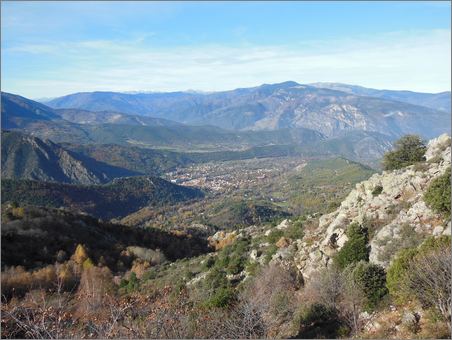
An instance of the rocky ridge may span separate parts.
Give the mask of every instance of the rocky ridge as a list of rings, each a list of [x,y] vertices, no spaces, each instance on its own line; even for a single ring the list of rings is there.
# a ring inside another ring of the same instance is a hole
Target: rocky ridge
[[[314,234],[307,234],[303,239],[295,241],[292,249],[283,249],[274,255],[273,260],[283,260],[289,258],[289,253],[293,254],[295,264],[305,278],[309,278],[314,272],[329,265],[333,256],[339,251],[348,239],[345,233],[347,226],[354,222],[368,226],[370,234],[370,261],[387,267],[397,251],[411,243],[419,242],[428,235],[451,234],[450,221],[446,221],[439,215],[433,212],[423,201],[423,195],[432,180],[445,173],[446,169],[451,166],[451,137],[444,134],[429,142],[425,162],[394,171],[384,171],[371,177],[367,180],[357,184],[337,210],[319,218],[319,225]]]

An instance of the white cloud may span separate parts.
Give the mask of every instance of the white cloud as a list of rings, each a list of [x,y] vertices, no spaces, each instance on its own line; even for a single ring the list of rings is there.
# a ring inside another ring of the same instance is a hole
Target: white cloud
[[[265,46],[242,45],[236,46],[212,45],[170,48],[155,48],[145,42],[147,35],[142,35],[128,41],[115,41],[103,40],[47,44],[19,45],[8,47],[3,51],[10,59],[17,53],[45,56],[65,63],[57,63],[54,70],[46,72],[40,70],[38,78],[31,73],[27,79],[13,77],[5,79],[2,74],[3,90],[33,97],[54,96],[75,92],[100,90],[123,91],[170,91],[192,89],[208,91],[223,90],[289,80],[305,83],[329,81],[348,83],[377,88],[400,89],[429,92],[450,90],[451,38],[449,29],[419,32],[398,32],[372,37],[326,41],[301,42],[297,45]]]

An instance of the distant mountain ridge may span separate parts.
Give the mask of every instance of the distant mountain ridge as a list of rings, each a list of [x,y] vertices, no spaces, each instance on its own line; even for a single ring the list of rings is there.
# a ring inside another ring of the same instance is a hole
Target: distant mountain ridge
[[[126,145],[138,145],[148,147],[172,147],[176,146],[185,148],[210,146],[223,147],[236,147],[273,144],[308,143],[314,142],[325,138],[321,133],[305,128],[290,129],[274,131],[227,131],[215,126],[188,126],[164,119],[132,115],[109,111],[95,112],[78,109],[54,109],[22,97],[2,92],[2,129],[17,129],[23,132],[56,142],[103,144],[112,143]],[[33,112],[37,110],[46,112],[45,116],[36,116]],[[16,101],[15,106],[10,105],[11,97]],[[26,112],[22,114],[22,107],[28,108]],[[13,123],[20,118],[21,125]]]
[[[318,83],[308,84],[313,87],[332,89],[357,95],[381,98],[403,102],[411,104],[423,106],[442,111],[451,112],[451,92],[447,91],[438,93],[426,93],[401,90],[380,90],[354,85],[339,83],[318,82]]]
[[[80,124],[119,124],[145,126],[181,126],[181,123],[176,122],[160,118],[146,117],[126,114],[115,111],[105,111],[95,112],[86,110],[74,109],[54,109],[41,103],[26,98],[18,95],[3,92],[1,93],[2,119],[2,128],[25,128],[31,124],[39,122],[55,122],[63,124],[73,123]]]
[[[318,84],[304,85],[289,81],[278,84],[265,84],[260,86],[213,93],[174,92],[170,93],[150,93],[130,94],[110,92],[90,92],[73,94],[51,100],[47,104],[54,108],[73,108],[97,111],[110,110],[168,119],[191,125],[212,125],[231,130],[275,130],[285,128],[308,128],[319,132],[329,137],[337,135],[345,131],[361,130],[372,131],[394,136],[398,136],[408,133],[418,133],[428,138],[450,130],[450,114],[442,109],[450,107],[447,94],[433,95],[399,91],[360,90],[351,86],[341,86],[341,90],[322,87]],[[410,102],[420,103],[426,106],[411,104]]]
[[[102,111],[96,112],[77,109],[56,109],[55,111],[61,118],[73,123],[82,124],[122,124],[127,125],[150,126],[183,126],[183,124],[165,119],[133,115],[129,115],[118,112],[106,111]]]

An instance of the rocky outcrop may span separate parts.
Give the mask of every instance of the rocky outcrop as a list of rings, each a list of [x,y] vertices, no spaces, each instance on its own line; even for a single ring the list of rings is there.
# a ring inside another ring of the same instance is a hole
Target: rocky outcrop
[[[307,235],[301,240],[297,240],[293,246],[297,248],[294,261],[306,279],[315,271],[323,267],[328,266],[335,253],[340,250],[347,240],[346,229],[353,221],[368,226],[370,237],[370,261],[384,266],[388,266],[392,258],[400,248],[418,243],[428,235],[450,234],[450,223],[427,207],[423,199],[424,193],[431,181],[444,173],[451,164],[451,140],[449,136],[444,134],[428,143],[428,149],[426,153],[426,161],[403,169],[376,174],[367,180],[357,184],[337,210],[319,218],[319,226],[315,232]],[[281,252],[288,251],[285,247]],[[281,257],[282,253],[274,256]]]

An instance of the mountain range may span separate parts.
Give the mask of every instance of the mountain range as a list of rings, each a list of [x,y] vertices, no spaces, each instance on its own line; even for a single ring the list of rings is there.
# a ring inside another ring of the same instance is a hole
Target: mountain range
[[[406,133],[417,133],[429,138],[450,130],[446,129],[450,124],[450,92],[430,94],[402,91],[392,91],[368,89],[349,85],[335,84],[323,84],[303,85],[290,81],[277,84],[265,84],[257,87],[237,89],[230,91],[207,93],[179,92],[165,93],[146,93],[132,94],[109,92],[94,92],[78,93],[54,99],[45,104],[55,109],[72,108],[95,111],[103,111],[108,110],[167,119],[190,125],[212,125],[231,130],[275,130],[283,128],[307,128],[319,132],[328,137],[335,136],[345,131],[360,130],[379,132],[386,135],[399,136]]]
[[[65,142],[87,144],[103,144],[110,143],[128,145],[136,145],[148,147],[159,146],[189,148],[209,147],[213,149],[273,144],[308,143],[326,138],[320,133],[307,128],[302,128],[268,131],[230,131],[214,126],[190,126],[164,119],[130,115],[107,111],[93,112],[80,109],[65,109],[59,110],[51,108],[23,97],[2,92],[2,128],[19,130],[44,139],[50,139],[55,142]]]
[[[163,93],[127,93],[101,92],[79,93],[53,99],[43,104],[20,96],[2,92],[2,129],[10,129],[41,139],[31,144],[38,147],[31,152],[30,145],[17,137],[18,146],[7,151],[2,162],[5,170],[3,175],[11,178],[44,179],[76,184],[100,184],[117,177],[117,171],[130,171],[129,175],[138,174],[157,175],[177,165],[215,160],[227,160],[290,155],[339,155],[374,166],[395,139],[407,133],[416,133],[426,138],[450,131],[450,92],[435,94],[400,91],[378,90],[337,83],[319,83],[303,85],[293,82],[281,83],[214,93],[183,92]],[[35,169],[40,167],[21,164],[13,153],[28,155],[21,161],[39,164],[43,142],[59,160],[50,167],[26,173],[21,168]],[[64,158],[72,164],[84,164],[83,179],[64,175],[57,169],[63,160],[59,155],[71,155]],[[96,169],[101,169],[98,174],[86,164],[96,161]],[[162,148],[174,151],[157,150]]]

